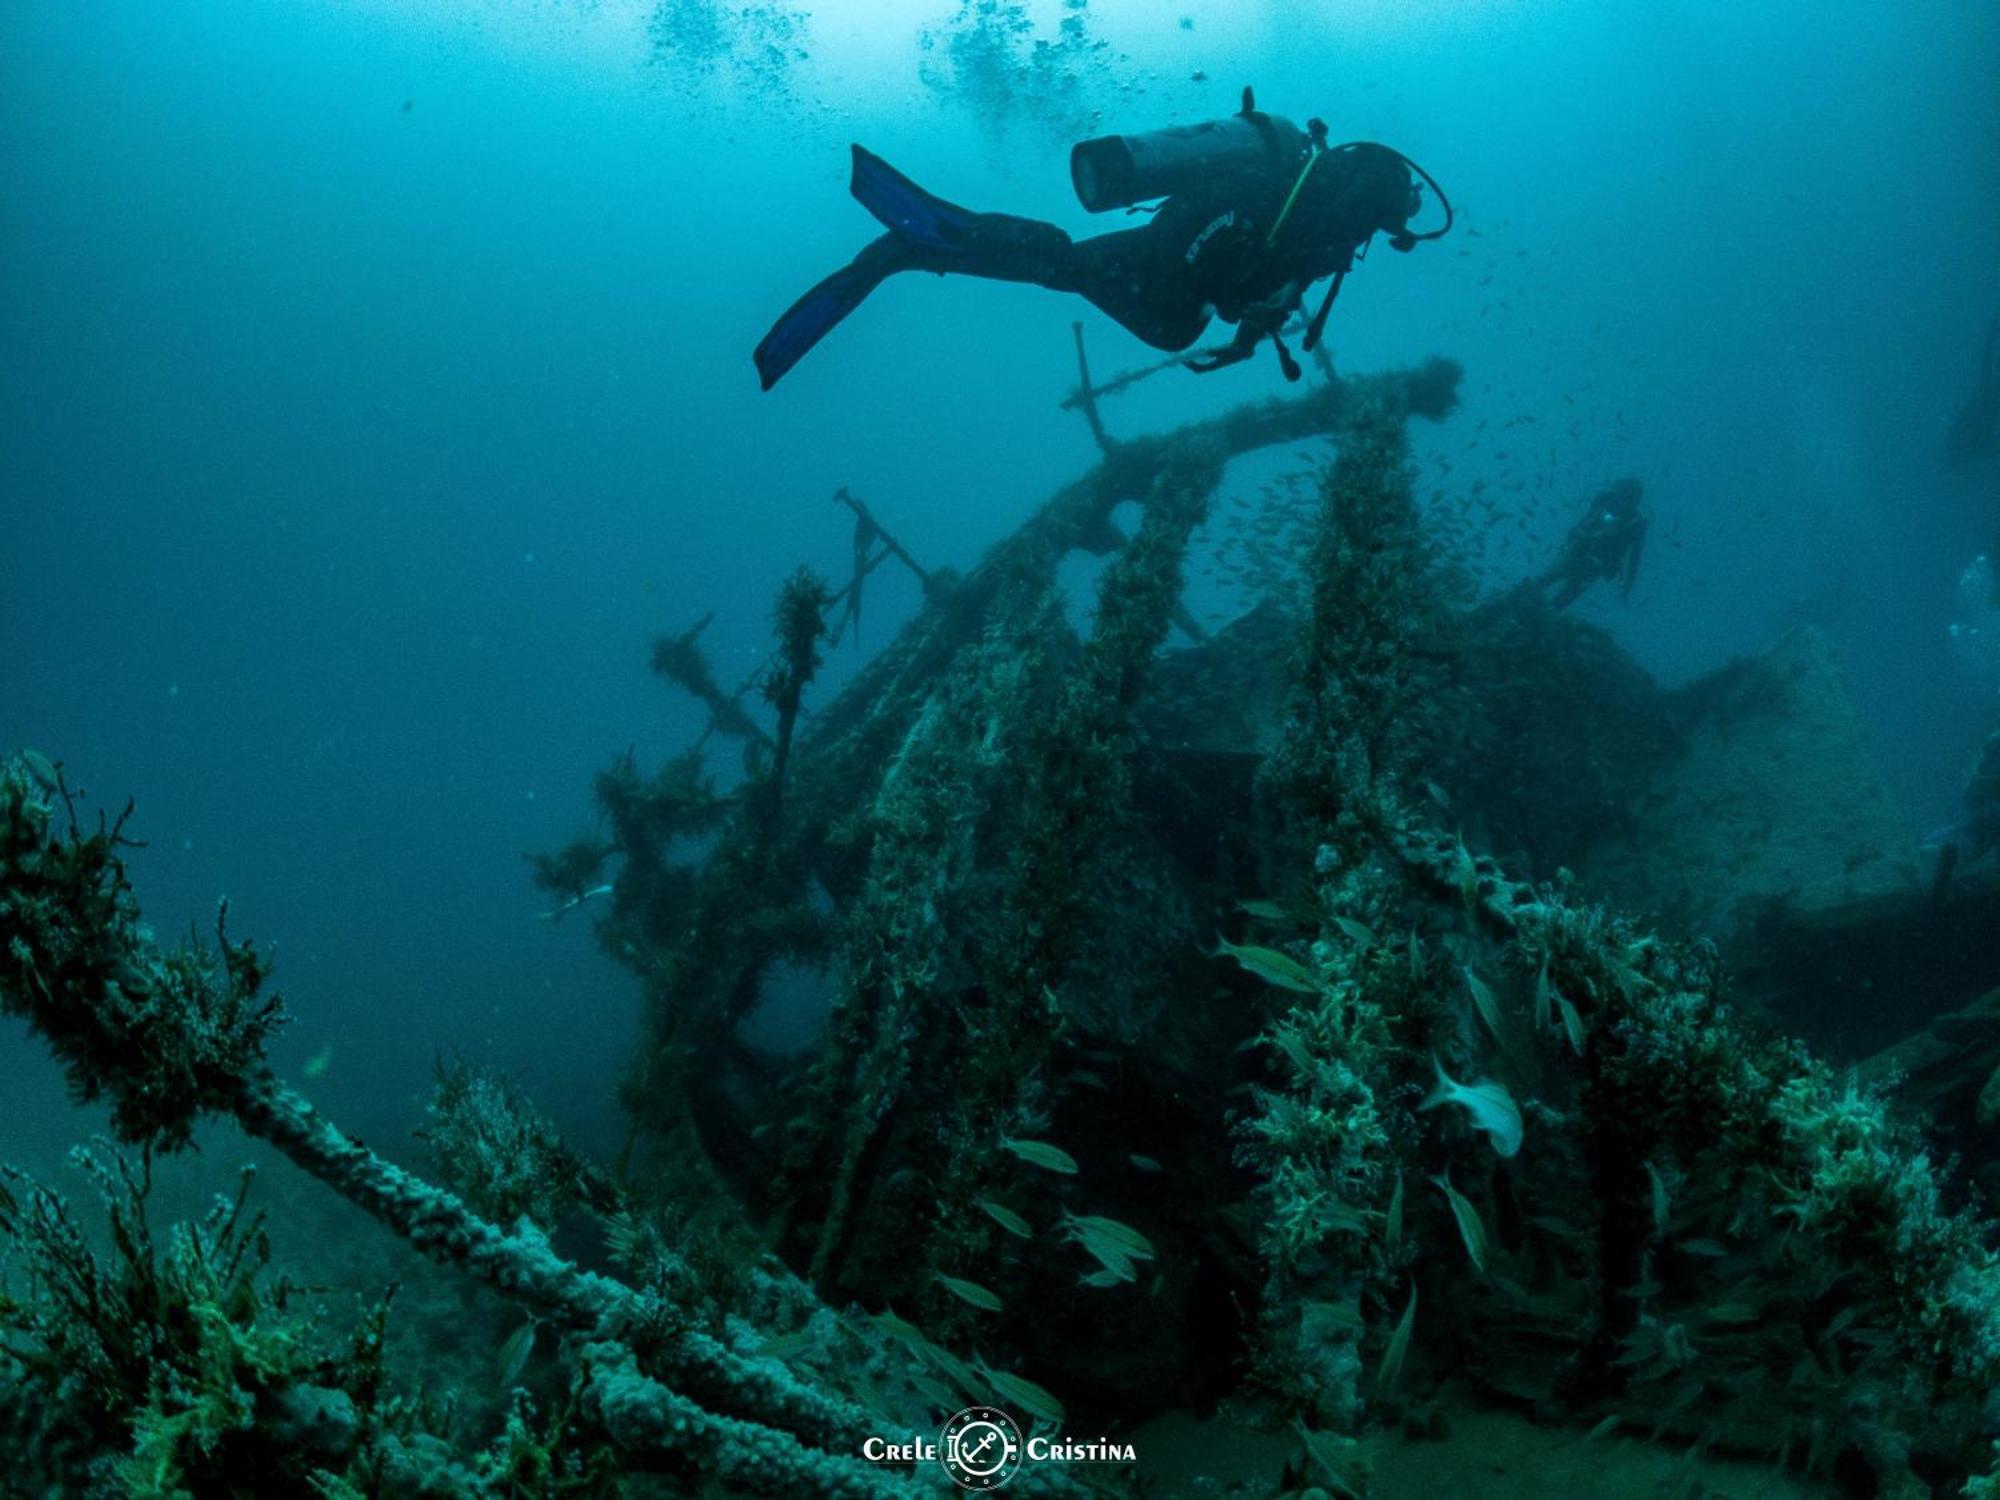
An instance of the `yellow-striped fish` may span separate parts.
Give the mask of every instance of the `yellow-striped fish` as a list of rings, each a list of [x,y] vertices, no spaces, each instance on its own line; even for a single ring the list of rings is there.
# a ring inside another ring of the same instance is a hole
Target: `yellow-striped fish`
[[[1098,1216],[1077,1216],[1064,1212],[1064,1227],[1076,1238],[1086,1242],[1095,1239],[1114,1247],[1125,1255],[1134,1259],[1152,1259],[1155,1253],[1149,1240],[1137,1230],[1115,1220]]]
[[[985,1214],[1009,1233],[1024,1239],[1032,1238],[1032,1228],[1022,1216],[1004,1205],[987,1198],[975,1199],[976,1204]]]
[[[1079,1165],[1067,1152],[1050,1143],[1033,1139],[1002,1138],[1001,1145],[1022,1160],[1045,1170],[1064,1175],[1075,1175]]]
[[[1491,988],[1485,983],[1471,966],[1467,965],[1462,968],[1476,1010],[1489,1032],[1497,1039],[1501,1034],[1500,1008],[1498,1000]]]
[[[1011,1372],[997,1370],[981,1361],[977,1367],[998,1394],[1040,1421],[1059,1426],[1065,1419],[1065,1409],[1053,1394],[1037,1384]]]
[[[1468,1255],[1476,1270],[1483,1275],[1487,1272],[1488,1250],[1488,1239],[1483,1222],[1477,1210],[1450,1182],[1448,1172],[1431,1180],[1444,1192]]]
[[[935,1272],[935,1279],[953,1295],[973,1307],[985,1311],[998,1313],[1003,1308],[999,1297],[989,1289],[975,1282]]]
[[[1232,957],[1242,968],[1271,985],[1298,993],[1315,994],[1320,993],[1320,987],[1309,970],[1295,959],[1278,950],[1260,946],[1239,946],[1220,939],[1216,956]]]
[[[1399,1382],[1411,1339],[1418,1298],[1417,1287],[1413,1279],[1410,1284],[1410,1293],[1404,1310],[1393,1332],[1377,1372],[1377,1387],[1383,1391],[1393,1391]]]
[[[1574,1052],[1581,1057],[1585,1047],[1587,1034],[1584,1022],[1573,1003],[1565,996],[1558,993],[1555,998],[1562,1018],[1564,1029]]]

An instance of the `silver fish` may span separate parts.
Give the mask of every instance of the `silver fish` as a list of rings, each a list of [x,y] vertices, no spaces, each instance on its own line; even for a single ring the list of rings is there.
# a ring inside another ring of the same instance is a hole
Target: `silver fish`
[[[1487,1268],[1488,1242],[1485,1226],[1476,1209],[1450,1181],[1448,1174],[1431,1179],[1445,1194],[1469,1257],[1477,1271],[1484,1275]]]
[[[1519,1152],[1523,1136],[1523,1121],[1518,1107],[1505,1085],[1493,1080],[1482,1080],[1469,1084],[1461,1084],[1451,1078],[1434,1055],[1433,1059],[1436,1081],[1433,1089],[1419,1107],[1421,1112],[1449,1103],[1465,1109],[1475,1127],[1487,1134],[1497,1154],[1510,1159]]]

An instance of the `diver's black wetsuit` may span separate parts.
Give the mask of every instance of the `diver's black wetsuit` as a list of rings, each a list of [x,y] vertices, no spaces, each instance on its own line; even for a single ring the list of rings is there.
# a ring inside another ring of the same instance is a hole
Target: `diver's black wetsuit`
[[[1941,846],[1931,888],[1934,898],[1947,895],[1956,870],[1971,864],[2000,847],[2000,731],[1985,740],[1979,762],[1962,794],[1960,816],[1933,838]]]
[[[1563,611],[1599,580],[1619,579],[1622,597],[1628,597],[1637,577],[1649,522],[1640,505],[1644,487],[1635,478],[1615,482],[1592,497],[1586,515],[1572,528],[1555,563],[1534,582],[1537,589],[1559,586],[1551,607]]]
[[[1206,174],[1191,189],[1169,196],[1150,220],[1138,227],[1077,241],[1052,223],[1009,215],[973,213],[933,197],[866,149],[854,146],[852,191],[889,228],[850,264],[815,286],[781,318],[755,352],[762,382],[768,389],[888,275],[913,269],[1022,282],[1083,296],[1143,341],[1165,351],[1187,349],[1216,315],[1239,326],[1231,347],[1201,370],[1247,358],[1261,338],[1278,330],[1313,281],[1350,270],[1358,250],[1380,229],[1400,235],[1418,206],[1418,193],[1404,159],[1388,148],[1359,144],[1323,150],[1310,171],[1278,154],[1253,164]]]
[[[2000,451],[2000,314],[1990,320],[1983,343],[1974,387],[1951,421],[1946,438],[1946,460],[1955,467],[1990,459]],[[2000,517],[1995,518],[1996,529],[1986,555],[2000,560]],[[2000,606],[2000,574],[1996,574],[1991,601]]]

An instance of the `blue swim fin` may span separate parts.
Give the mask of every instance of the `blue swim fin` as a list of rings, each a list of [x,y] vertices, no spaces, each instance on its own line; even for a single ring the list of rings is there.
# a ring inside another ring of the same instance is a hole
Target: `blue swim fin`
[[[888,229],[921,247],[949,253],[967,248],[979,216],[927,192],[876,155],[857,144],[852,147],[853,162],[850,187],[853,197]]]
[[[885,235],[866,248],[855,260],[812,287],[781,316],[758,345],[753,354],[763,389],[768,391],[828,333],[860,305],[885,277],[901,267],[902,259],[893,235]]]
[[[850,264],[819,282],[782,315],[753,353],[763,387],[767,391],[892,273],[918,266],[941,271],[949,266],[1012,279],[1036,279],[991,268],[995,261],[993,225],[1014,223],[999,216],[981,216],[931,195],[864,147],[853,146],[852,195],[891,232],[874,241]],[[981,223],[987,225],[984,251],[975,254]],[[1066,245],[1068,238],[1048,229]]]

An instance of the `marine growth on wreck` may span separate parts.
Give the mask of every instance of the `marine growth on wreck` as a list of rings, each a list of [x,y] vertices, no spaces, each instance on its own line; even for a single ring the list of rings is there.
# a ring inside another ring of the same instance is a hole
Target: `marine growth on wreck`
[[[363,1060],[358,1038],[294,1061],[282,1028],[335,1035],[277,994],[297,962],[246,933],[247,886],[186,935],[149,923],[143,849],[185,835],[46,736],[0,753],[0,1013],[63,1071],[70,1171],[0,1170],[0,1489],[25,1496],[1222,1495],[1291,1500],[1429,1494],[2000,1496],[2000,987],[1999,778],[1976,769],[1955,823],[1926,846],[1903,814],[1831,633],[1810,622],[1694,681],[1664,687],[1576,597],[1617,595],[1670,530],[1671,483],[1593,494],[1585,521],[1512,574],[1494,558],[1491,512],[1436,457],[1503,413],[1446,329],[1406,331],[1399,358],[1352,362],[1304,306],[1275,329],[1296,380],[1210,375],[1154,426],[1137,402],[1184,372],[1137,357],[1095,380],[1119,333],[1083,321],[1045,360],[1044,422],[1088,456],[1033,504],[1007,471],[989,476],[1023,520],[956,552],[857,472],[796,536],[758,539],[767,597],[709,596],[684,577],[650,597],[657,634],[624,642],[630,714],[575,792],[575,836],[523,851],[521,915],[548,945],[590,937],[636,1025],[585,1141],[559,1123],[580,1113],[478,1053],[478,1016],[439,1046],[406,1136],[363,1140],[314,1094]],[[973,111],[979,159],[1030,122],[1066,137],[1096,130],[1105,81],[1136,66],[1074,0],[1039,41],[1027,8],[966,3],[927,18],[919,53],[931,107]],[[792,108],[815,87],[807,12],[663,4],[644,18],[653,62],[725,90],[753,78]],[[551,1000],[547,1047],[583,1022]],[[755,658],[716,648],[755,628]]]

